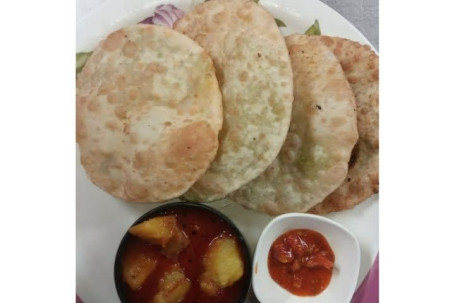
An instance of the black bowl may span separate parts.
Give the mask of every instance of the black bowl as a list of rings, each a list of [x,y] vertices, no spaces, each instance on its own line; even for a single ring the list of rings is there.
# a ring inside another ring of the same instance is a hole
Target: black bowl
[[[217,210],[204,204],[188,202],[175,202],[162,205],[151,210],[144,214],[131,225],[132,226],[136,225],[153,217],[155,217],[175,208],[196,208],[204,210],[213,214],[228,224],[231,228],[239,243],[245,260],[244,269],[244,275],[241,279],[245,279],[237,303],[241,303],[245,301],[251,284],[252,268],[252,263],[251,254],[244,238],[240,231],[230,219]],[[124,303],[128,303],[124,290],[124,283],[122,282],[121,261],[124,251],[125,245],[132,236],[127,230],[120,243],[116,254],[114,266],[114,277],[116,290],[121,302]]]

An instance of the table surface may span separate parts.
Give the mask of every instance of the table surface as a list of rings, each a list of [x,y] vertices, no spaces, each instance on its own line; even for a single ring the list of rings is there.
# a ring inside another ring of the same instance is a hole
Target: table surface
[[[339,13],[344,17],[363,33],[364,35],[379,52],[379,23],[378,19],[379,4],[379,0],[320,0]]]

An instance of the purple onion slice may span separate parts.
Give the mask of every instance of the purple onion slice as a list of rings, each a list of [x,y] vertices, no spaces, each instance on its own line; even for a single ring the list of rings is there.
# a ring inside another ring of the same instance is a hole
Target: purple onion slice
[[[171,28],[176,20],[180,19],[184,16],[185,12],[179,9],[171,4],[167,4],[163,5],[159,5],[155,10],[154,15],[143,20],[139,23],[148,24],[152,24],[164,26]]]

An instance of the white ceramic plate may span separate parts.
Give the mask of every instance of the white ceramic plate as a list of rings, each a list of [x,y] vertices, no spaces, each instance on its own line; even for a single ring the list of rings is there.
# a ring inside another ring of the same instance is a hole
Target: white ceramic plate
[[[114,285],[113,267],[116,250],[127,228],[141,215],[155,206],[148,204],[129,204],[116,199],[99,189],[90,182],[80,164],[79,155],[77,153],[76,181],[76,292],[85,303],[104,302],[119,302]],[[77,0],[76,51],[91,51],[97,43],[109,33],[121,27],[138,22],[153,14],[154,8],[160,4],[171,3],[182,9],[187,10],[199,0]],[[261,0],[260,3],[276,17],[284,21],[288,27],[282,29],[283,35],[297,32],[302,33],[318,18],[323,34],[345,37],[366,44],[370,44],[358,30],[340,15],[318,0]],[[328,217],[346,226],[356,237],[360,243],[361,259],[358,286],[371,266],[378,251],[378,194],[351,210],[330,214]],[[244,235],[253,253],[262,230],[273,217],[244,209],[240,206],[221,201],[211,204],[233,220]]]

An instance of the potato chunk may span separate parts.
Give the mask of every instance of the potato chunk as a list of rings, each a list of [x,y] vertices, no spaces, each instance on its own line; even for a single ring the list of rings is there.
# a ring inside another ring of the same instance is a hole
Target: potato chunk
[[[177,303],[181,301],[191,287],[191,283],[189,279],[185,277],[183,270],[176,264],[172,268],[170,271],[165,272],[164,276],[160,280],[158,286],[159,292],[153,297],[153,303]]]
[[[167,216],[163,216],[152,218],[130,228],[129,231],[132,234],[140,238],[163,247],[168,243],[175,234],[176,230],[178,229],[176,217],[171,215]]]
[[[122,264],[122,270],[123,280],[129,285],[131,289],[136,290],[140,288],[147,278],[153,271],[156,267],[157,263],[157,260],[140,252],[133,250],[127,251],[123,257]]]
[[[183,230],[179,228],[176,217],[171,215],[163,216],[153,218],[143,222],[130,228],[129,232],[133,235],[152,243],[162,247],[162,253],[170,258],[177,256],[182,250],[190,244],[190,240]]]
[[[244,268],[243,261],[236,243],[235,239],[231,237],[222,237],[214,240],[210,245],[203,261],[204,267],[204,271],[200,280],[200,286],[203,291],[209,295],[214,296],[222,288],[228,287],[236,282],[243,276]]]

